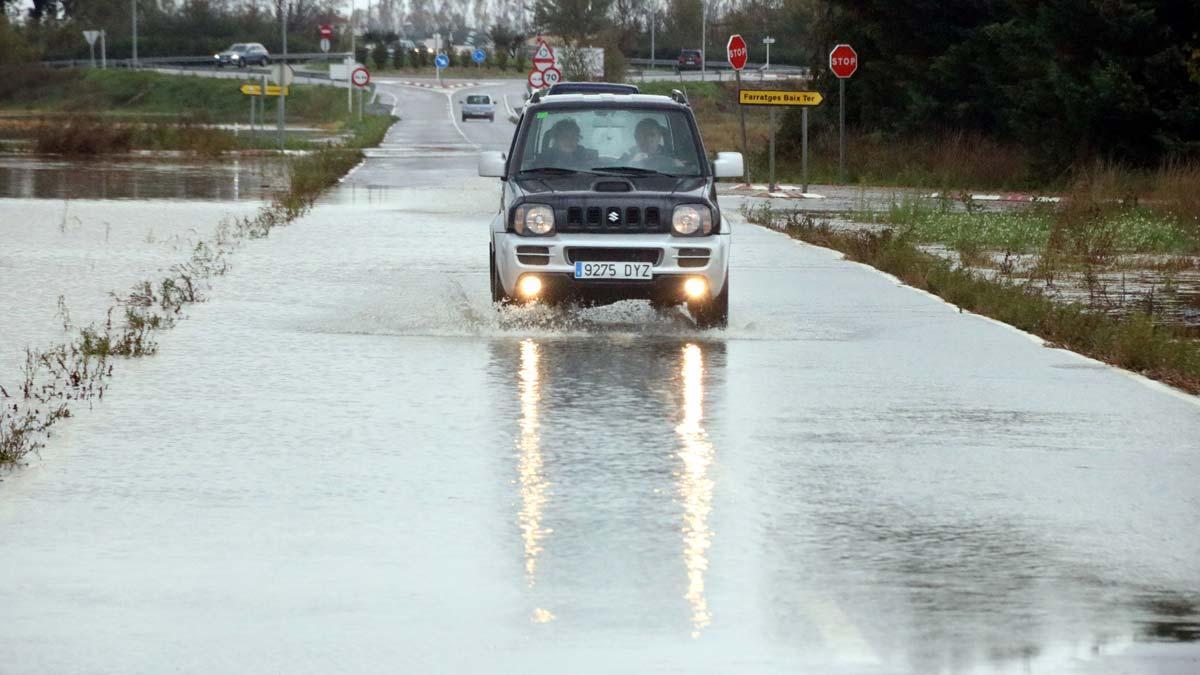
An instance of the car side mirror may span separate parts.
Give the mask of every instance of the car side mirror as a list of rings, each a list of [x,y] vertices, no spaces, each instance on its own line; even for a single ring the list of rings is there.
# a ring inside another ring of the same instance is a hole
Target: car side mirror
[[[745,171],[744,166],[744,162],[742,154],[738,152],[719,152],[713,163],[713,172],[715,177],[720,178],[735,178],[744,176]]]
[[[492,177],[503,178],[505,175],[505,157],[503,152],[495,151],[480,152],[478,163],[478,175],[482,177]]]

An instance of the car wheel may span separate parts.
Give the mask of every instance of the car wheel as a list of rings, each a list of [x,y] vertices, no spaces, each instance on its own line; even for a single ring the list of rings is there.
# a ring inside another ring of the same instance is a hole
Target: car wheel
[[[506,293],[499,275],[495,259],[494,250],[489,246],[489,265],[490,273],[492,302],[495,304],[510,304],[514,299]]]
[[[243,59],[239,59],[238,66],[239,69],[244,69],[246,66],[246,61]]]
[[[260,65],[264,67],[268,66],[270,64],[270,60],[265,57],[261,60]]]
[[[706,302],[688,302],[688,308],[696,322],[697,326],[703,328],[724,328],[728,325],[729,303],[729,291],[730,281],[727,273],[722,291],[715,297]]]
[[[493,115],[489,115],[488,118],[489,122],[494,122],[494,113]]]

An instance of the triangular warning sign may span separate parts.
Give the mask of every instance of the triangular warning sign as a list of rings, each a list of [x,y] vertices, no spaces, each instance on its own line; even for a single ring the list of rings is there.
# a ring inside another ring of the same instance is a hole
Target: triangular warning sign
[[[535,62],[547,62],[552,63],[554,59],[552,51],[545,42],[539,42],[538,48],[532,59]]]

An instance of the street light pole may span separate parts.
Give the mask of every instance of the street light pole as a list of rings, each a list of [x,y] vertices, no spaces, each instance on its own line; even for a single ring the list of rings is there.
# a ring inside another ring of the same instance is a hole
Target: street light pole
[[[131,0],[132,32],[132,53],[131,66],[136,68],[138,61],[138,28],[137,5],[137,0]]]
[[[651,41],[650,52],[650,61],[651,59],[650,69],[654,71],[655,65],[655,34],[656,14],[652,11],[650,15],[650,37]]]
[[[287,80],[286,76],[287,68],[287,7],[286,0],[279,0],[281,28],[282,57],[278,66],[280,72],[276,82],[280,87],[277,110],[278,140],[280,152],[284,151],[285,143],[285,116]]]

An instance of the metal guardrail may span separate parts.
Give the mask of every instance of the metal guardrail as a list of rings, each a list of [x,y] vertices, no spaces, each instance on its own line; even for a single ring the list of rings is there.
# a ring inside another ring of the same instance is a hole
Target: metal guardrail
[[[151,57],[139,58],[135,67],[130,59],[106,59],[110,68],[151,67],[169,65],[195,66],[200,65],[216,65],[212,55],[206,56],[183,56]],[[334,59],[339,60],[352,55],[348,52],[289,53],[286,58],[281,55],[272,54],[267,57],[274,63],[283,62],[300,62],[318,60],[325,61]],[[53,68],[66,68],[87,67],[92,65],[91,59],[69,59],[67,60],[53,60],[40,62],[41,66]]]
[[[646,58],[628,58],[625,62],[631,66],[649,66],[653,65],[665,68],[674,68],[677,64],[677,60],[669,58],[652,59]],[[807,73],[810,69],[806,67],[774,63],[767,70],[785,73]],[[733,70],[728,61],[714,61],[710,60],[705,62],[705,69],[710,70]],[[745,67],[743,72],[761,70],[765,64],[749,62]],[[698,70],[698,68],[689,68],[688,72]]]

